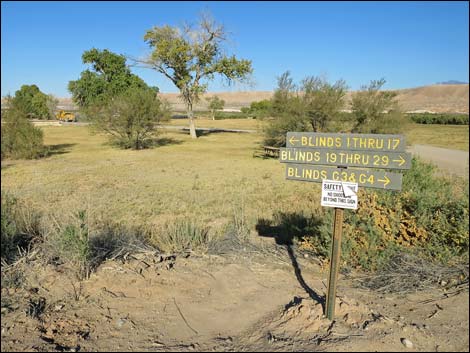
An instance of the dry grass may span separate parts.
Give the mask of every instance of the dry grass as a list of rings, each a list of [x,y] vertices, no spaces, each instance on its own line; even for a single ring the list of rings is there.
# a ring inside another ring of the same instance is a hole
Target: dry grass
[[[419,144],[423,144],[452,149],[467,151],[469,151],[469,125],[437,125],[411,124],[409,128],[405,133],[408,145]]]
[[[231,119],[213,120],[196,113],[197,118],[195,122],[196,128],[202,127],[205,128],[217,128],[236,129],[253,130],[257,130],[261,132],[263,127],[267,122],[255,119]],[[165,125],[180,126],[189,126],[188,119],[173,119],[167,122],[164,122]]]
[[[212,237],[226,233],[228,228],[242,224],[244,229],[256,235],[255,227],[260,219],[271,219],[275,213],[293,213],[312,212],[319,209],[320,184],[299,182],[285,180],[284,167],[278,160],[257,158],[252,155],[263,139],[261,133],[210,133],[193,141],[186,133],[170,131],[162,135],[167,143],[154,149],[138,151],[116,149],[108,145],[105,136],[91,134],[86,126],[43,126],[45,143],[52,147],[53,154],[45,159],[9,161],[1,167],[2,191],[10,192],[36,209],[65,219],[79,210],[85,209],[92,223],[111,222],[124,227],[154,230],[185,219],[209,227]],[[442,147],[468,149],[468,127],[414,125],[407,133],[409,143],[443,143]],[[201,119],[197,125],[233,128],[253,128],[259,121],[238,119],[214,121]],[[430,131],[428,136],[421,131]]]
[[[80,126],[43,127],[46,144],[56,146],[57,153],[45,159],[30,161],[14,161],[2,170],[2,190],[11,191],[20,198],[32,202],[35,207],[48,213],[61,213],[66,214],[85,208],[90,218],[96,220],[112,220],[118,224],[155,227],[161,227],[177,219],[192,219],[207,225],[215,232],[223,232],[233,219],[235,213],[243,203],[247,227],[253,230],[258,218],[270,218],[275,211],[293,212],[319,207],[319,184],[286,181],[284,175],[284,167],[277,160],[254,158],[252,154],[263,136],[257,134],[213,133],[193,140],[186,134],[171,131],[163,136],[174,143],[149,150],[137,151],[115,149],[108,145],[104,136],[90,135],[88,128]]]

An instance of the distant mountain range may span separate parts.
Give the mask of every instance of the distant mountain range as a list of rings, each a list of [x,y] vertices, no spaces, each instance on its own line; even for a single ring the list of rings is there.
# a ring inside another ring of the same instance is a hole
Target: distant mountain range
[[[398,95],[397,99],[404,112],[422,112],[426,111],[438,113],[449,112],[469,113],[469,84],[458,81],[446,81],[438,84],[407,89],[395,90]],[[272,98],[274,92],[270,91],[239,91],[237,92],[210,92],[204,95],[200,102],[194,106],[195,110],[207,110],[207,102],[204,98],[216,95],[225,101],[225,108],[238,110],[242,107],[249,106],[251,102]],[[167,99],[175,111],[184,111],[185,107],[177,93],[160,93],[162,97]],[[71,110],[77,109],[70,98],[59,98],[59,102],[58,109]],[[348,92],[346,96],[347,105],[344,109],[349,109],[352,92]],[[5,101],[2,98],[2,109]]]
[[[456,84],[468,84],[468,82],[464,82],[456,80],[448,80],[450,81],[438,82],[437,84],[443,85]]]

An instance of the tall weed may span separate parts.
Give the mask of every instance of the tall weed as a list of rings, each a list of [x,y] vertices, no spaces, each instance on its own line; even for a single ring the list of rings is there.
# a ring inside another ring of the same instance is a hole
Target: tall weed
[[[194,220],[180,219],[176,219],[175,221],[166,223],[163,227],[153,229],[151,235],[151,242],[162,251],[172,253],[179,253],[189,251],[203,252],[207,251],[210,242],[212,238],[208,228],[199,222]]]

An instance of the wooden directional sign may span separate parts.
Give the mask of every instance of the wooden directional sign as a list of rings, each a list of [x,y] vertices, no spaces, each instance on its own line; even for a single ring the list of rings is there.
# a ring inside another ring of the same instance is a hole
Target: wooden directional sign
[[[341,250],[341,245],[343,214],[343,208],[351,208],[357,200],[357,194],[355,200],[345,194],[344,184],[352,182],[356,192],[358,186],[391,190],[401,190],[402,174],[370,169],[358,169],[362,168],[391,169],[409,169],[411,164],[411,156],[405,152],[406,144],[403,136],[399,135],[371,134],[349,134],[288,132],[286,138],[286,148],[281,148],[279,155],[280,162],[286,163],[286,179],[313,182],[323,182],[322,197],[321,205],[335,207],[335,216],[332,241],[330,269],[326,302],[326,315],[330,320],[334,320],[336,293],[336,288]],[[334,192],[340,189],[343,192]]]
[[[379,151],[401,152],[406,150],[405,138],[401,135],[371,134],[352,134],[330,133],[289,132],[288,131],[286,139],[286,147],[331,149],[348,150]]]
[[[293,180],[315,182],[322,182],[323,179],[358,183],[359,186],[391,190],[401,190],[402,178],[402,174],[383,171],[368,170],[362,169],[344,169],[328,166],[322,166],[299,164],[292,164],[290,163],[286,165],[286,179]]]
[[[304,148],[280,148],[280,152],[279,156],[280,162],[289,163],[296,163],[322,165],[329,165],[353,167],[377,168],[392,169],[410,169],[411,165],[411,154],[404,152],[391,152],[375,151],[377,152],[320,149]]]

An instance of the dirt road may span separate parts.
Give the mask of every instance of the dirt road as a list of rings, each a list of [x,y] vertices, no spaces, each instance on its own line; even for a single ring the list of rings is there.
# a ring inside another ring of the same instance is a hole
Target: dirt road
[[[453,174],[466,177],[468,178],[469,168],[469,151],[464,151],[448,149],[426,145],[413,145],[407,149],[407,151],[422,158],[424,160],[434,164],[446,174]]]

